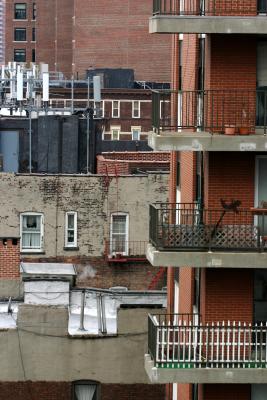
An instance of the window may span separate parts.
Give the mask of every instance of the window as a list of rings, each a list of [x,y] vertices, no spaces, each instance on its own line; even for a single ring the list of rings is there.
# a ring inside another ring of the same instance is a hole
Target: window
[[[32,41],[35,42],[36,40],[36,28],[32,28]]]
[[[103,101],[99,101],[101,102],[94,102],[94,114],[95,118],[103,118],[104,113],[103,110]]]
[[[14,33],[14,41],[26,41],[26,28],[15,28]]]
[[[66,212],[65,225],[65,247],[77,247],[77,212]]]
[[[118,101],[112,101],[112,118],[119,118],[120,116],[120,102]]]
[[[26,62],[26,50],[24,49],[14,49],[14,61],[19,62]]]
[[[120,127],[118,126],[111,126],[111,140],[119,140],[120,136]]]
[[[132,117],[135,118],[140,118],[140,101],[133,101],[132,104]]]
[[[35,62],[36,60],[36,54],[35,49],[32,49],[32,62]]]
[[[89,381],[78,381],[73,383],[73,400],[99,400],[100,396],[99,384],[97,382]]]
[[[32,15],[32,19],[35,20],[36,20],[36,3],[33,3]]]
[[[43,225],[43,214],[39,213],[22,213],[21,216],[20,226],[21,234],[21,251],[25,251],[38,252],[42,251],[43,247],[43,234],[44,230]]]
[[[132,136],[132,140],[140,140],[140,137],[141,127],[137,126],[138,127],[132,126],[131,128]]]
[[[26,3],[15,3],[14,7],[14,19],[16,19],[23,20],[27,18],[26,5]]]
[[[111,254],[114,254],[119,253],[125,255],[129,254],[128,253],[128,214],[124,213],[115,213],[111,215],[111,219],[110,242],[110,247]]]

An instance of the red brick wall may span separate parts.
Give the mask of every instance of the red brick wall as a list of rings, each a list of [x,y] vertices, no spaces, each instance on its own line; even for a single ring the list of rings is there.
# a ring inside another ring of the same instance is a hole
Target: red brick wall
[[[241,208],[248,208],[253,207],[254,203],[255,168],[255,157],[254,153],[232,152],[227,153],[227,158],[225,152],[210,152],[209,155],[208,167],[206,168],[208,173],[205,177],[204,186],[205,184],[205,206],[211,208],[221,209],[220,200],[222,198],[228,202],[234,199],[242,200]]]
[[[14,240],[10,239],[0,239],[0,280],[7,279],[15,279],[19,278],[20,274],[19,270],[20,260],[20,249],[19,240],[15,239]]]
[[[20,2],[13,0],[6,0],[6,15],[5,38],[5,62],[14,61],[14,49],[26,49],[26,61],[31,63],[32,59],[32,51],[35,47],[35,43],[32,42],[32,28],[35,27],[36,22],[32,20],[32,5],[34,2],[34,0],[24,0],[20,3],[26,3],[27,7],[27,20],[14,20],[14,4]],[[14,29],[17,28],[26,28],[26,36],[27,42],[14,42]]]
[[[100,174],[112,174],[125,175],[130,174],[139,168],[148,170],[169,170],[170,165],[169,161],[170,157],[169,153],[159,152],[160,153],[154,152],[116,152],[112,153],[103,153],[97,156],[97,173]]]
[[[250,400],[250,385],[244,385],[232,384],[233,385],[222,384],[210,385],[212,384],[208,385],[203,385],[203,399],[201,396],[200,400]]]
[[[72,400],[72,382],[32,382],[28,381],[26,382],[0,382],[0,400],[68,400]],[[142,400],[164,400],[164,385],[156,385],[140,384],[126,385],[104,384],[100,386],[101,398],[103,400],[133,400],[137,399]]]
[[[202,319],[203,323],[219,322],[236,321],[251,323],[253,322],[253,271],[251,270],[225,269],[203,269],[201,276],[201,298],[200,302]],[[242,274],[242,285],[240,285],[240,278]]]
[[[32,258],[22,255],[22,260],[25,262],[48,262],[71,263],[75,264],[78,274],[76,284],[79,287],[88,287],[108,288],[114,286],[125,286],[132,290],[147,290],[154,276],[156,275],[160,268],[152,267],[149,262],[110,263],[107,263],[104,258],[98,257],[81,257],[75,256],[51,258],[38,257]],[[160,289],[166,285],[166,278],[165,273],[157,283],[155,289]]]
[[[111,2],[106,0],[80,0],[75,2],[75,31],[74,35],[75,45],[74,55],[75,69],[80,74],[84,74],[85,70],[91,65],[95,68],[103,67],[112,68],[131,68],[135,69],[135,77],[137,80],[160,81],[170,82],[171,58],[171,35],[150,35],[148,32],[148,26],[149,18],[152,14],[152,0],[130,0],[126,2],[115,0]]]

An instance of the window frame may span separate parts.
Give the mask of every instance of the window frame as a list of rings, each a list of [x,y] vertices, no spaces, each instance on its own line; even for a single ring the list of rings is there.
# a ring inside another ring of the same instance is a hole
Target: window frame
[[[99,400],[100,400],[100,383],[96,381],[86,380],[77,380],[72,382],[72,400],[77,400],[77,397],[75,391],[75,386],[82,385],[95,385],[96,387],[96,399]]]
[[[37,6],[35,1],[32,5],[32,21],[35,21],[36,20],[36,16]]]
[[[24,213],[20,213],[20,239],[21,237],[20,244],[20,252],[25,253],[39,253],[43,252],[44,248],[44,214],[39,212],[22,212]],[[23,217],[27,217],[28,216],[39,216],[40,218],[40,246],[39,248],[35,248],[29,247],[23,248]]]
[[[31,40],[32,42],[36,42],[36,29],[37,28],[33,27],[32,28],[31,37],[32,35]]]
[[[131,126],[131,128],[132,140],[136,141],[139,140],[138,141],[140,140],[141,130],[141,126]],[[133,131],[138,131],[138,139],[135,139],[134,140]]]
[[[23,21],[27,20],[27,3],[22,3],[18,2],[14,4],[14,20],[23,20]],[[22,11],[25,11],[25,18],[17,18],[17,15],[16,15],[18,11],[16,7],[19,5],[23,5],[25,6],[25,10]]]
[[[77,231],[77,227],[78,213],[75,211],[67,211],[65,214],[65,247],[68,248],[77,248],[77,236],[78,238]],[[74,228],[72,229],[74,232],[74,239],[73,243],[69,242],[68,241],[68,232],[70,229],[68,226],[68,216],[69,216],[72,215],[74,216]]]
[[[140,118],[141,112],[141,104],[140,100],[133,100],[132,103],[132,118]],[[138,104],[138,108],[136,110],[135,106],[135,102],[136,103]],[[137,111],[137,115],[135,115],[135,111]]]
[[[14,56],[13,54],[14,61],[18,62],[19,63],[26,62],[26,49],[16,48],[14,50]],[[24,60],[17,60],[15,56],[15,55],[17,51],[21,51],[21,52],[23,51],[25,56]]]
[[[22,27],[14,27],[14,42],[27,42],[27,32],[26,28]],[[17,38],[16,37],[16,33],[17,35],[18,31],[23,31],[25,34],[25,38],[22,40],[21,40]]]
[[[119,253],[126,256],[129,254],[129,213],[125,212],[112,212],[110,216],[110,254],[112,255],[116,255],[116,253]],[[112,247],[113,237],[114,236],[113,229],[114,222],[113,221],[113,217],[116,216],[124,216],[126,217],[125,222],[125,251],[121,253],[119,252],[113,251]]]
[[[112,100],[112,118],[120,118],[120,100]],[[116,109],[114,106],[115,101],[117,104],[118,102],[118,106]],[[114,116],[114,110],[117,110],[118,111],[116,116],[115,114]]]
[[[120,140],[121,128],[121,126],[117,126],[113,125],[115,126],[110,126],[111,140]],[[118,138],[116,139],[113,138],[113,131],[118,131]]]

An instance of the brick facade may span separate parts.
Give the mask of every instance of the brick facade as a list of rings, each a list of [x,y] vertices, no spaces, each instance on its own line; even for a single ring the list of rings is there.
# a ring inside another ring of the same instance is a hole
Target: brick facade
[[[11,279],[18,279],[20,275],[19,267],[20,263],[20,244],[18,238],[0,238],[0,280]]]
[[[152,171],[161,170],[169,171],[170,163],[170,153],[158,152],[113,152],[111,153],[103,153],[97,156],[97,174],[129,175],[139,170],[148,170]]]
[[[27,381],[25,382],[0,382],[0,400],[60,400],[74,400],[71,382],[35,382]],[[104,384],[100,386],[100,395],[102,400],[133,400],[137,399],[144,400],[164,400],[164,385],[152,385],[144,384],[126,385]]]
[[[36,48],[36,61],[48,63],[50,71],[62,71],[68,78],[72,75],[83,78],[87,69],[92,68],[130,68],[135,70],[135,80],[147,81],[170,82],[170,64],[165,61],[170,57],[171,39],[169,35],[163,39],[155,35],[148,35],[148,20],[152,10],[152,0],[132,0],[128,2],[115,1],[99,0],[98,2],[85,0],[51,0],[41,1],[25,0],[28,9],[27,20],[23,21],[13,21],[15,0],[7,0],[6,25],[6,62],[13,60],[14,47],[26,49],[26,61],[31,62],[32,49]],[[26,43],[13,43],[14,27],[27,27],[28,38]],[[37,15],[36,22],[32,20],[32,5],[35,1],[37,8]],[[31,29],[36,26],[36,44],[30,40]]]

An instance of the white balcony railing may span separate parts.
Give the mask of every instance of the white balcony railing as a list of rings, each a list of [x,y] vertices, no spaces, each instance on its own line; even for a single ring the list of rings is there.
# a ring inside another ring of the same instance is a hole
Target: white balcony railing
[[[163,322],[155,316],[149,315],[149,352],[155,363],[155,366],[159,368],[267,368],[267,322],[252,325],[244,322],[218,322],[204,325],[197,323],[195,318],[186,321],[178,316],[172,319],[172,324]]]

